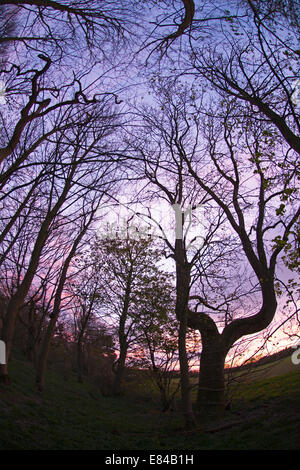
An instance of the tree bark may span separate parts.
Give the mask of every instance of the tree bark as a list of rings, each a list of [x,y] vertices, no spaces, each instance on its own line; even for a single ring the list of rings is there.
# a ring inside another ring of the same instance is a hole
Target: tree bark
[[[79,383],[83,383],[83,346],[82,342],[83,338],[83,331],[81,331],[78,338],[77,345],[77,378]]]
[[[28,269],[18,290],[11,298],[8,304],[4,319],[1,338],[6,344],[6,363],[0,367],[0,382],[9,383],[8,374],[8,363],[11,351],[15,328],[16,320],[19,310],[24,302],[26,296],[29,290],[38,265],[41,253],[48,235],[48,230],[51,220],[47,219],[43,223],[33,250]]]
[[[181,394],[183,411],[184,415],[185,422],[185,426],[189,428],[195,425],[195,417],[193,411],[191,396],[191,389],[189,373],[189,368],[187,352],[186,345],[186,337],[187,327],[186,318],[185,314],[181,316],[179,328],[179,351],[180,373]]]
[[[121,345],[120,343],[120,352],[115,373],[115,377],[113,385],[113,393],[116,397],[117,396],[122,394],[122,387],[124,374],[125,370],[125,366],[127,353],[127,349],[128,349],[126,341],[125,342],[125,343]]]
[[[180,372],[181,394],[184,417],[186,427],[189,428],[195,425],[195,417],[193,411],[191,396],[191,388],[190,383],[188,358],[186,345],[187,323],[188,304],[190,289],[190,265],[187,263],[185,249],[183,245],[183,240],[177,238],[175,248],[176,270],[176,304],[175,308],[176,316],[179,322],[179,329],[178,346],[179,352]]]
[[[118,334],[119,338],[119,343],[120,351],[115,372],[115,378],[113,386],[113,395],[120,395],[122,392],[122,385],[124,374],[127,354],[128,348],[128,344],[125,329],[130,304],[131,296],[133,269],[133,265],[131,265],[129,270],[128,275],[126,282],[126,286],[122,311],[120,318]]]
[[[45,334],[40,353],[37,366],[36,381],[37,388],[41,392],[44,390],[46,370],[47,366],[47,361],[50,349],[51,342],[55,331],[56,322],[58,317],[58,313],[57,315],[52,315]]]
[[[199,376],[197,403],[197,409],[196,413],[200,418],[200,422],[202,423],[208,420],[212,420],[221,418],[225,409],[225,391],[224,368],[226,354],[221,339],[206,337],[202,334],[202,343],[201,362]]]
[[[15,294],[11,298],[8,304],[6,313],[4,319],[4,323],[2,331],[2,338],[6,345],[7,361],[8,362],[10,355],[14,333],[16,320],[19,311],[28,293],[37,270],[42,252],[49,235],[49,228],[51,224],[65,200],[71,185],[72,178],[75,170],[75,165],[71,170],[63,190],[61,194],[53,208],[49,210],[42,224],[35,242],[27,270],[21,283]],[[5,366],[0,368],[0,381],[7,381],[7,362]]]
[[[261,280],[262,296],[262,306],[257,314],[246,318],[239,318],[233,321],[225,327],[222,333],[219,332],[213,319],[208,315],[204,313],[198,313],[188,310],[188,326],[199,331],[202,339],[202,349],[200,365],[197,405],[197,414],[202,421],[221,417],[225,409],[225,404],[224,395],[225,391],[224,366],[227,353],[237,340],[246,335],[254,334],[263,330],[270,324],[274,317],[277,308],[277,304],[272,273],[265,273],[265,278]]]
[[[50,349],[51,342],[53,338],[55,330],[57,320],[60,314],[61,300],[65,283],[66,281],[68,271],[71,261],[75,255],[78,246],[81,240],[86,232],[94,214],[94,210],[90,216],[88,223],[83,227],[77,236],[65,261],[63,265],[60,277],[55,295],[54,302],[53,310],[45,335],[41,349],[41,353],[38,362],[36,380],[36,384],[39,390],[39,391],[43,391],[44,387],[46,370],[48,357]]]

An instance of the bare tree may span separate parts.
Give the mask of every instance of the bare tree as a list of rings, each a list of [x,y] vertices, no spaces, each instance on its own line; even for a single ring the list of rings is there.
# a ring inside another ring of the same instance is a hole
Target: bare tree
[[[51,54],[55,54],[57,58],[66,58],[71,55],[79,57],[79,54],[98,54],[103,53],[103,49],[107,49],[107,45],[103,48],[104,42],[108,40],[116,48],[119,40],[123,39],[128,35],[132,34],[136,23],[134,19],[138,8],[131,0],[121,3],[113,1],[103,2],[99,1],[93,2],[86,1],[78,3],[72,0],[63,3],[50,0],[26,0],[21,2],[13,0],[2,0],[1,5],[2,10],[6,15],[2,28],[3,32],[0,40],[4,45],[11,44],[17,51],[22,45],[23,51],[43,52],[47,51]]]
[[[263,330],[272,322],[277,308],[275,281],[275,271],[280,254],[290,238],[293,225],[297,222],[300,213],[296,201],[295,177],[296,161],[295,156],[288,148],[283,157],[275,148],[277,141],[264,125],[257,126],[252,122],[239,131],[239,120],[230,106],[225,112],[218,126],[213,124],[211,118],[205,124],[211,127],[206,149],[213,165],[215,176],[198,171],[197,164],[185,158],[188,170],[191,176],[213,199],[223,211],[233,231],[238,235],[245,257],[257,279],[262,302],[255,314],[235,319],[227,323],[221,334],[209,314],[203,311],[200,315],[194,311],[189,310],[189,324],[200,331],[203,345],[199,381],[198,404],[199,409],[205,411],[209,402],[213,408],[222,403],[224,390],[223,379],[224,360],[231,346],[240,338]],[[281,170],[283,160],[287,166],[283,174]],[[218,129],[223,134],[219,141]]]
[[[222,97],[230,96],[241,103],[240,111],[245,116],[251,114],[253,120],[265,120],[272,125],[273,131],[278,133],[296,152],[300,153],[299,129],[299,75],[298,71],[299,47],[297,40],[299,33],[299,8],[295,1],[276,1],[264,2],[260,0],[247,0],[242,2],[233,2],[226,6],[221,2],[216,2],[213,6],[202,1],[194,8],[191,2],[180,2],[185,11],[183,23],[176,32],[159,39],[158,56],[163,74],[178,76],[194,77],[199,84]],[[172,15],[170,5],[163,5],[165,10],[159,12],[156,23],[156,28],[176,26],[177,17]],[[167,62],[161,61],[164,56]]]
[[[73,325],[74,332],[73,334],[76,345],[76,360],[78,381],[82,384],[84,373],[84,357],[85,341],[93,324],[95,324],[100,316],[102,307],[105,300],[105,287],[103,281],[101,270],[92,263],[87,248],[74,259],[72,272],[74,271],[67,282],[66,288],[72,298],[70,309],[72,313]]]
[[[45,207],[41,208],[42,197],[37,198],[37,215],[40,219],[40,225],[37,231],[35,240],[31,245],[25,259],[26,268],[22,272],[21,281],[12,296],[8,305],[2,334],[7,346],[7,360],[10,353],[16,316],[28,293],[40,263],[41,257],[49,239],[49,233],[59,227],[63,216],[68,214],[67,220],[77,218],[76,209],[82,197],[87,205],[89,200],[93,201],[95,194],[102,195],[114,181],[115,161],[119,158],[113,157],[112,146],[112,140],[108,147],[106,137],[112,134],[115,123],[115,116],[105,108],[107,114],[103,116],[101,107],[93,114],[89,113],[89,119],[82,122],[74,123],[68,134],[56,135],[57,139],[55,143],[48,142],[43,149],[47,157],[45,162],[48,178],[40,188],[39,196],[43,195]],[[98,166],[96,171],[91,172],[91,165],[97,161]],[[3,378],[7,377],[7,364],[2,367],[4,371]]]
[[[136,140],[135,151],[140,154],[146,176],[172,204],[184,201],[178,198],[187,193],[192,207],[200,203],[209,208],[206,216],[211,218],[210,230],[202,238],[202,253],[205,246],[211,251],[215,243],[225,248],[225,258],[217,251],[213,263],[217,262],[215,270],[215,290],[218,269],[225,267],[226,253],[238,266],[245,263],[250,274],[251,283],[247,282],[239,294],[235,286],[228,286],[231,294],[224,294],[224,301],[215,304],[215,299],[207,294],[207,285],[204,294],[197,292],[197,283],[191,291],[191,265],[201,262],[201,250],[196,252],[196,257],[188,262],[185,237],[176,238],[175,249],[171,247],[176,264],[177,280],[177,317],[182,323],[183,339],[188,327],[200,331],[202,343],[197,410],[203,419],[211,413],[216,414],[224,408],[224,364],[226,356],[232,345],[241,337],[261,331],[271,323],[276,311],[275,270],[279,256],[293,234],[292,229],[300,214],[296,206],[296,156],[287,147],[283,147],[283,154],[277,153],[277,135],[265,124],[251,121],[251,116],[242,121],[237,104],[228,100],[222,109],[211,108],[206,111],[204,98],[198,108],[192,93],[175,86],[165,85],[160,79],[158,87],[158,108],[140,114],[144,121],[143,130],[147,137]],[[234,301],[247,294],[247,290],[257,298],[258,289],[263,303],[253,308],[250,315],[246,308],[233,311]],[[189,391],[187,361],[182,361],[181,372],[186,379],[182,387],[187,396]],[[178,218],[181,235],[187,220],[186,213],[182,209]],[[208,283],[207,265],[202,272],[202,283]],[[226,239],[237,249],[227,251]],[[199,224],[195,231],[197,236],[203,228]],[[191,201],[192,194],[198,196]],[[219,322],[223,315],[223,325]],[[225,228],[225,239],[222,232]]]
[[[81,220],[81,225],[73,241],[65,259],[62,265],[54,297],[54,302],[49,321],[41,346],[37,368],[36,384],[37,384],[39,391],[43,391],[45,382],[46,365],[52,339],[55,331],[55,327],[60,313],[62,299],[69,269],[72,261],[76,254],[85,235],[95,216],[97,210],[101,203],[101,198],[97,198],[97,200],[92,206],[87,208],[86,202],[84,199],[84,205],[83,212],[79,220]]]
[[[151,184],[148,190],[150,200],[155,198],[167,201],[166,212],[172,212],[169,220],[173,225],[173,231],[171,236],[162,223],[157,221],[160,229],[160,237],[164,239],[166,250],[175,263],[176,275],[176,295],[175,310],[179,328],[178,340],[182,399],[186,426],[196,424],[192,407],[189,363],[187,351],[187,335],[189,324],[189,299],[195,300],[195,285],[208,274],[209,267],[220,259],[224,262],[226,254],[233,250],[236,243],[232,237],[219,237],[218,232],[224,223],[223,213],[216,206],[209,195],[195,184],[186,171],[185,159],[192,161],[196,160],[200,141],[200,123],[194,121],[195,103],[188,88],[180,90],[160,81],[157,87],[157,107],[145,107],[139,110],[137,120],[141,132],[133,131],[134,136],[132,145],[137,162],[137,171],[144,174]],[[198,295],[197,300],[209,304],[205,294]],[[201,225],[201,231],[195,228],[195,217]],[[214,309],[219,312],[218,304]],[[205,167],[205,160],[200,163]],[[151,210],[148,215],[151,220]]]
[[[39,57],[45,64],[42,68],[38,69],[31,68],[26,70],[21,70],[20,66],[13,64],[11,70],[4,73],[10,73],[6,91],[8,102],[1,116],[4,125],[0,153],[0,164],[9,157],[23,142],[22,136],[25,135],[26,144],[9,165],[1,176],[2,184],[35,152],[39,145],[54,136],[57,131],[67,130],[73,124],[72,119],[80,119],[80,109],[88,109],[88,105],[97,103],[96,96],[88,99],[83,90],[80,80],[75,75],[69,83],[54,85],[46,82],[46,76],[49,80],[49,71],[52,62],[50,58],[40,53]],[[20,104],[14,99],[21,94],[29,98]],[[46,123],[55,121],[50,129]],[[16,112],[16,103],[19,109],[19,117]],[[29,139],[29,132],[33,134]]]

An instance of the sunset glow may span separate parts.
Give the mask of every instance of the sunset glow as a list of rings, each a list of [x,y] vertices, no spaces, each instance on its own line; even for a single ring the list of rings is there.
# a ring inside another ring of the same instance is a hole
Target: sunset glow
[[[299,164],[300,147],[299,4],[293,0],[213,0],[121,0],[1,0],[0,5],[0,405],[0,449],[91,449],[105,451],[103,463],[138,467],[148,464],[196,463],[196,454],[184,452],[206,449],[298,448],[300,363],[300,247]],[[120,456],[115,452],[128,448],[137,451],[179,449],[182,453]]]

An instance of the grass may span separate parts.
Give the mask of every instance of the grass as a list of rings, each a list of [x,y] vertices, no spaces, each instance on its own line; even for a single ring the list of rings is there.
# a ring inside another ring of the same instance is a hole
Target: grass
[[[224,429],[220,426],[209,432],[184,430],[180,413],[162,413],[158,401],[145,391],[141,385],[134,394],[116,398],[103,396],[95,385],[87,383],[79,384],[71,374],[66,381],[59,373],[49,369],[45,391],[41,394],[35,390],[34,383],[35,374],[32,365],[20,359],[14,359],[10,365],[12,385],[0,387],[0,450],[168,450],[271,449],[299,449],[300,413],[300,369],[291,371],[287,374],[269,377],[263,380],[249,381],[236,385],[232,391],[232,410],[227,413],[225,422],[229,422],[229,427]]]

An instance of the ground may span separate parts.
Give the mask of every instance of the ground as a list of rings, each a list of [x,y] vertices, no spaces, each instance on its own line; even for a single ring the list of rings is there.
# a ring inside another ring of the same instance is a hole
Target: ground
[[[222,422],[208,424],[205,429],[184,430],[182,417],[178,411],[162,413],[157,395],[149,394],[149,388],[142,383],[134,387],[129,395],[115,398],[102,396],[98,385],[89,383],[79,384],[72,374],[64,375],[54,370],[48,370],[46,388],[42,394],[36,391],[34,385],[34,370],[31,364],[21,359],[14,359],[10,365],[12,385],[0,387],[0,450],[7,450],[143,450],[242,450],[249,449],[292,450],[300,448],[300,367],[290,367],[290,359],[286,358],[271,367],[261,369],[264,379],[257,373],[233,385],[230,390],[232,405]]]

